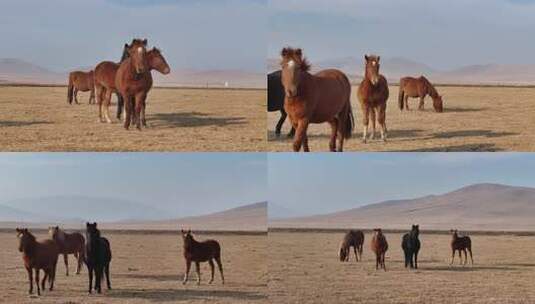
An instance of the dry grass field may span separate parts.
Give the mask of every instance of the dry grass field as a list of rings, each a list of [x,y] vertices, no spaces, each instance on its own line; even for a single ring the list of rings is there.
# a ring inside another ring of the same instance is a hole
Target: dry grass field
[[[424,111],[417,111],[418,99],[409,99],[410,112],[400,112],[397,105],[398,87],[391,85],[386,117],[389,139],[386,144],[377,139],[366,144],[361,142],[362,128],[361,110],[356,97],[356,87],[352,87],[352,102],[356,123],[354,135],[345,145],[345,151],[535,151],[535,135],[532,131],[535,127],[535,88],[465,87],[437,87],[438,92],[444,96],[444,113],[437,114],[432,109],[432,100],[427,96]],[[308,132],[311,151],[328,151],[330,127],[326,124],[311,125]],[[268,116],[268,151],[292,151],[291,141],[285,137],[277,139],[274,134],[275,125],[281,115],[277,112],[270,112]],[[284,126],[284,133],[289,130],[289,119]]]
[[[89,93],[78,93],[80,105],[69,105],[66,101],[66,87],[17,87],[1,86],[0,91],[0,151],[264,151],[266,142],[265,126],[266,90],[165,89],[157,87],[150,92],[147,107],[147,120],[149,127],[140,132],[133,128],[128,132],[114,119],[115,123],[107,124],[98,122],[98,106],[87,104]],[[110,107],[110,111],[115,119],[115,97],[112,98],[114,106]]]
[[[449,235],[427,235],[423,232],[420,237],[421,243],[419,270],[406,270],[404,267],[401,246],[401,234],[385,233],[390,246],[386,256],[387,272],[375,270],[375,258],[370,249],[371,234],[366,234],[363,255],[364,261],[356,263],[352,254],[352,261],[347,263],[339,262],[337,254],[344,233],[299,233],[269,232],[269,291],[271,303],[436,303],[440,304],[453,303],[535,303],[535,292],[533,285],[535,278],[535,237],[472,235],[475,266],[459,266],[456,256],[455,266],[450,266]]]
[[[0,291],[2,303],[67,303],[71,304],[84,303],[267,303],[267,235],[199,235],[198,239],[214,238],[220,241],[222,248],[222,257],[226,283],[222,286],[217,270],[214,284],[208,285],[210,271],[207,263],[203,263],[201,267],[202,282],[200,286],[196,286],[196,275],[194,269],[190,275],[190,280],[186,286],[181,283],[185,267],[182,255],[182,241],[179,235],[151,234],[123,234],[103,233],[111,242],[113,256],[111,266],[112,291],[108,291],[103,287],[103,293],[99,295],[86,293],[88,279],[85,267],[80,275],[74,275],[74,260],[70,255],[70,277],[65,276],[65,268],[62,260],[58,264],[55,291],[45,291],[40,297],[28,295],[28,284],[27,277],[20,254],[17,249],[18,244],[15,234],[2,232],[0,236],[2,247],[0,254]],[[38,234],[38,239],[45,236]]]

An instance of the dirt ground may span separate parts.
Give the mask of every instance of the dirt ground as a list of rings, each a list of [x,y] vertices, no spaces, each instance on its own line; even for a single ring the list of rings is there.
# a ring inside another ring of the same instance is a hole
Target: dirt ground
[[[352,87],[352,105],[356,122],[354,136],[344,145],[345,151],[535,151],[535,135],[532,131],[535,127],[535,88],[465,87],[436,87],[444,100],[445,113],[435,113],[432,107],[432,100],[427,96],[424,111],[417,111],[418,99],[409,99],[410,111],[400,112],[397,104],[398,86],[391,86],[386,120],[388,131],[388,142],[384,143],[379,139],[363,144],[361,140],[362,132],[362,113],[356,97],[356,87]],[[325,123],[310,126],[308,134],[311,151],[328,151],[330,126]],[[284,136],[277,140],[274,133],[275,126],[280,116],[279,112],[270,112],[268,116],[268,151],[292,151],[291,141]],[[288,119],[284,126],[283,134],[287,134],[290,124]]]
[[[74,257],[69,257],[70,277],[65,276],[65,268],[62,260],[58,263],[55,290],[51,292],[46,291],[39,297],[28,295],[29,284],[20,254],[17,249],[18,243],[15,233],[0,233],[0,242],[2,246],[0,253],[0,295],[0,302],[5,303],[119,303],[267,303],[267,235],[199,235],[198,239],[214,238],[221,242],[223,266],[226,282],[222,285],[217,269],[214,284],[208,285],[210,270],[207,262],[201,265],[201,285],[197,286],[194,268],[190,275],[190,280],[187,285],[182,285],[182,280],[185,269],[185,264],[182,255],[182,241],[178,235],[146,234],[113,234],[102,232],[110,240],[112,247],[111,280],[113,290],[107,291],[104,287],[101,295],[87,293],[88,276],[85,267],[80,275],[75,275]],[[41,239],[45,235],[37,234],[37,238]]]
[[[69,105],[66,101],[66,87],[9,87],[1,86],[0,91],[0,151],[264,151],[266,142],[265,126],[266,90],[223,90],[201,89],[168,89],[154,88],[150,93],[146,112],[149,128],[140,132],[133,128],[127,132],[115,118],[113,124],[99,123],[98,118],[98,106],[87,104],[89,93],[79,93],[80,105]],[[115,97],[112,98],[114,106],[110,107],[112,118],[116,116]]]
[[[535,279],[535,237],[471,235],[474,255],[474,266],[459,266],[457,256],[454,266],[450,266],[449,235],[420,235],[421,245],[419,270],[408,270],[404,269],[401,246],[401,234],[385,234],[390,245],[386,257],[387,272],[375,270],[375,258],[370,249],[371,234],[366,234],[363,254],[364,262],[355,262],[353,253],[350,262],[339,262],[337,255],[343,233],[297,233],[269,232],[269,288],[270,300],[274,303],[436,303],[535,303],[535,291],[532,286]]]

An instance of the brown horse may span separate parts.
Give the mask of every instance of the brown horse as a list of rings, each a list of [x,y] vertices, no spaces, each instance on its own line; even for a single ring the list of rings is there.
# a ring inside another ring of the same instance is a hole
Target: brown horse
[[[409,97],[416,98],[420,97],[420,101],[418,109],[423,111],[424,107],[424,99],[426,95],[430,95],[433,100],[433,106],[436,112],[443,112],[443,103],[442,96],[440,96],[435,88],[429,81],[425,76],[421,76],[418,78],[408,77],[404,77],[400,79],[399,91],[398,100],[398,104],[401,111],[405,107],[406,110],[410,110],[409,109],[408,101]]]
[[[59,250],[56,244],[53,240],[47,240],[38,242],[35,237],[26,229],[17,228],[16,230],[19,241],[19,246],[18,250],[23,253],[23,257],[24,265],[27,271],[30,287],[29,294],[33,294],[33,271],[35,268],[35,283],[37,287],[37,293],[39,296],[42,288],[45,291],[45,283],[48,278],[49,290],[52,291],[54,286],[57,262],[59,253]],[[44,276],[41,282],[41,289],[39,284],[39,277],[41,268],[44,272]]]
[[[162,54],[160,50],[156,48],[154,48],[147,52],[147,59],[149,71],[156,70],[162,74],[166,75],[170,73],[170,68],[168,64]],[[141,116],[141,122],[143,126],[147,127],[145,115],[146,104],[146,100],[143,101]],[[147,78],[147,79],[150,84],[148,91],[152,86],[152,76],[150,72],[143,76]],[[119,102],[117,115],[119,118],[123,109],[124,103]]]
[[[94,68],[94,82],[95,84],[97,101],[99,106],[99,118],[100,122],[106,122],[110,123],[112,122],[110,118],[108,109],[106,109],[105,116],[105,120],[103,120],[102,114],[103,104],[109,105],[111,102],[111,97],[113,93],[117,93],[116,85],[115,84],[115,77],[120,65],[121,64],[109,61],[102,61]],[[130,45],[126,43],[123,48],[123,53],[121,58],[121,62],[125,61],[129,56],[129,50],[134,41],[141,41],[137,39],[134,39]],[[118,94],[117,94],[118,100],[118,104],[122,104],[122,97]],[[118,119],[121,117],[118,114]]]
[[[473,266],[473,259],[471,245],[471,240],[469,236],[460,236],[459,238],[457,230],[449,230],[452,235],[451,245],[452,253],[452,259],[450,265],[452,265],[454,260],[455,252],[456,251],[458,251],[458,253],[460,261],[460,265],[462,265],[462,258],[461,251],[464,252],[465,260],[464,265],[468,264],[467,263],[467,249],[470,254],[471,262]]]
[[[383,235],[382,230],[377,228],[378,229],[374,229],[374,234],[371,243],[371,248],[374,253],[375,253],[376,257],[376,269],[377,271],[379,268],[383,268],[386,272],[385,261],[385,254],[388,249],[388,244],[385,236]]]
[[[211,284],[214,279],[214,264],[213,260],[215,260],[218,266],[222,282],[224,285],[224,278],[221,260],[221,249],[219,243],[215,240],[208,240],[201,242],[196,241],[193,237],[190,230],[187,231],[181,230],[184,246],[183,252],[186,263],[186,272],[184,277],[183,284],[187,282],[192,261],[195,262],[197,275],[198,279],[197,284],[200,285],[201,278],[200,275],[200,262],[204,262],[208,261],[211,269],[211,278],[209,282]]]
[[[386,115],[386,108],[389,95],[388,83],[385,77],[379,73],[380,65],[380,56],[370,55],[371,56],[365,55],[365,72],[364,77],[359,86],[357,94],[362,110],[363,120],[363,134],[362,139],[365,144],[366,142],[369,123],[371,120],[372,128],[370,139],[375,139],[375,131],[376,119],[381,128],[381,137],[384,142],[387,138]]]
[[[81,233],[67,233],[65,232],[57,226],[53,227],[49,227],[49,234],[52,238],[57,244],[61,254],[63,254],[66,271],[66,275],[69,276],[68,261],[68,254],[72,254],[76,257],[77,261],[77,267],[76,274],[80,274],[80,270],[84,261],[84,257],[85,239]]]
[[[77,97],[78,90],[84,92],[90,91],[89,105],[90,104],[95,102],[94,76],[94,75],[93,69],[88,72],[78,71],[74,71],[69,74],[69,79],[67,99],[68,103],[72,105],[73,97],[77,105],[79,103]]]
[[[364,239],[364,235],[362,231],[358,230],[359,231],[351,230],[346,233],[340,247],[339,254],[340,261],[345,262],[349,261],[350,249],[352,246],[355,256],[357,263],[360,257],[362,261],[362,255]]]
[[[354,121],[350,102],[351,86],[348,78],[343,72],[333,69],[324,70],[314,74],[309,73],[310,65],[303,56],[301,49],[285,48],[281,51],[282,83],[285,93],[284,108],[289,117],[293,127],[296,130],[293,143],[293,150],[296,152],[300,151],[302,146],[305,152],[309,152],[307,130],[309,123],[319,123],[328,122],[331,127],[331,135],[329,145],[330,151],[343,151],[344,139],[350,138],[354,125]],[[338,149],[335,145],[338,136]]]

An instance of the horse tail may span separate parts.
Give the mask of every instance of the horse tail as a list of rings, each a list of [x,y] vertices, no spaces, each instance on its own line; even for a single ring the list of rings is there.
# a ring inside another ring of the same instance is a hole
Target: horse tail
[[[403,83],[403,79],[401,79],[400,82],[399,87],[398,104],[400,110],[402,111],[404,106],[404,96]]]
[[[350,138],[353,131],[355,122],[354,121],[354,116],[352,111],[352,107],[350,102],[348,99],[347,106],[346,117],[345,122],[345,126],[343,126],[343,134],[342,134],[345,139],[349,139]]]
[[[70,104],[72,104],[73,96],[74,86],[73,82],[74,82],[72,72],[69,76],[68,90],[67,102]]]

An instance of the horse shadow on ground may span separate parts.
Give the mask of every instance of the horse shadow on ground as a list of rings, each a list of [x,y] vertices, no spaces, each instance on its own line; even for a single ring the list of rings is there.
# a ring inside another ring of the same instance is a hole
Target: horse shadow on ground
[[[215,126],[222,127],[232,125],[246,124],[247,122],[245,117],[217,117],[209,116],[209,114],[198,112],[183,112],[179,113],[159,113],[153,114],[147,118],[151,120],[151,124],[155,127],[173,127],[177,128],[190,127]]]
[[[52,124],[52,122],[46,121],[0,121],[0,127],[22,127],[36,125],[48,124]]]
[[[486,266],[468,265],[464,266],[460,265],[449,265],[447,266],[431,266],[419,267],[418,270],[423,271],[433,271],[456,272],[467,272],[484,271],[488,270],[497,271],[512,271],[520,269],[516,267],[504,266]]]
[[[162,282],[173,281],[178,282],[182,282],[184,275],[182,274],[167,275],[145,274],[138,274],[132,273],[134,274],[118,274],[114,276],[127,279],[129,279],[150,280]]]
[[[480,137],[493,138],[509,136],[519,135],[519,133],[509,132],[497,132],[490,130],[460,130],[456,131],[450,131],[434,133],[432,136],[436,138],[444,139],[446,138],[469,137]]]
[[[397,138],[411,138],[421,136],[424,131],[423,129],[404,129],[400,130],[388,130],[388,139]],[[293,140],[293,137],[288,137],[286,133],[281,133],[280,137],[276,137],[274,130],[268,130],[268,141],[287,141],[289,142]],[[308,139],[330,139],[330,134],[308,134]],[[360,131],[354,131],[350,140],[361,140],[362,132]],[[377,127],[376,132],[375,140],[380,140],[380,129]]]
[[[464,108],[455,107],[451,108],[444,108],[443,112],[446,113],[450,112],[455,113],[459,113],[474,112],[478,112],[487,110],[487,108]]]
[[[443,145],[438,145],[434,147],[426,148],[419,148],[404,150],[395,150],[398,152],[477,152],[488,151],[490,152],[503,151],[503,149],[497,148],[495,144],[487,143],[480,144],[475,144],[453,145],[449,146]]]
[[[191,289],[115,289],[105,295],[108,296],[106,297],[120,299],[143,299],[158,303],[166,302],[187,301],[218,299],[234,299],[244,301],[264,300],[268,298],[267,295],[257,292],[238,291],[228,290],[202,290],[193,288]]]

